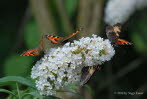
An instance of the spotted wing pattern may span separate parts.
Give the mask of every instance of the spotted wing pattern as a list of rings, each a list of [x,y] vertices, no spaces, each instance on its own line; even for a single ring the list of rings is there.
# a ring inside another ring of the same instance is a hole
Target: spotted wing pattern
[[[74,33],[73,33],[69,36],[65,38],[56,36],[49,35],[45,35],[46,38],[52,42],[50,43],[57,44],[61,43],[69,39],[74,36],[78,33],[79,33],[81,29],[79,30],[78,30]]]
[[[54,36],[50,35],[45,35],[46,38],[52,42],[50,43],[57,44],[63,41],[63,37]]]

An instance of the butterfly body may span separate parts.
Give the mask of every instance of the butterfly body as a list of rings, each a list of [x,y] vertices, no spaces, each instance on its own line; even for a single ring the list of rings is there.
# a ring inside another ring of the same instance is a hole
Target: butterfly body
[[[106,29],[106,34],[111,43],[116,46],[119,45],[129,45],[133,44],[123,39],[120,39],[121,28],[121,24],[117,23],[119,24],[117,24],[113,26],[107,26]]]
[[[118,35],[117,37],[118,33],[114,32],[114,30],[112,26],[108,26],[106,29],[106,34],[111,43],[115,45],[116,44],[119,37]]]

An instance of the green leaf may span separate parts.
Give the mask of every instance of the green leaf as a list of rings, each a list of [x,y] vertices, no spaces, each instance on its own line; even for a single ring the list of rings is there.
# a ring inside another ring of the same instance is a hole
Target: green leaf
[[[25,75],[29,74],[32,61],[33,61],[33,57],[29,57],[17,56],[11,56],[7,58],[4,64],[4,74],[7,76],[15,76],[17,75],[22,76],[27,76]]]
[[[4,89],[0,89],[0,92],[2,92],[10,94],[16,97],[17,97],[14,93],[8,90]]]
[[[26,26],[25,33],[24,37],[26,38],[24,38],[28,48],[30,48],[30,49],[35,47],[38,46],[40,40],[41,34],[39,31],[39,30],[36,23],[35,24],[35,20],[31,20]]]
[[[19,99],[21,99],[21,96],[20,91],[18,85],[18,83],[16,83],[16,86]]]
[[[74,92],[79,93],[78,87],[74,84],[71,84],[67,85],[68,88],[73,90]]]
[[[29,80],[23,77],[15,76],[8,76],[6,77],[0,78],[0,86],[7,85],[8,85],[14,82],[16,83],[17,82],[27,86],[31,87],[35,89],[36,88],[34,83],[33,83]]]
[[[65,2],[65,8],[67,12],[67,13],[69,16],[73,16],[75,11],[76,11],[78,0],[64,0]]]
[[[25,97],[26,95],[30,95],[36,97],[40,98],[38,99],[43,99],[43,95],[42,97],[37,91],[33,91],[35,92],[26,93],[22,96]]]

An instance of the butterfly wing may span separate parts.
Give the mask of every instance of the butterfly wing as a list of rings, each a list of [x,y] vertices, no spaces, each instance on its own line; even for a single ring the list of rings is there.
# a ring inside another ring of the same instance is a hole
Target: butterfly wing
[[[133,44],[123,39],[118,39],[117,44],[120,45],[131,45]]]
[[[63,39],[64,38],[55,36],[49,35],[45,35],[46,38],[52,42],[50,43],[56,44],[61,43],[59,42],[63,41]]]
[[[41,54],[43,50],[43,36],[40,41],[39,46],[33,49],[31,49],[27,51],[20,55],[23,56],[37,56]]]
[[[87,66],[89,67],[85,67],[82,69],[81,82],[81,86],[83,86],[86,82],[87,84],[88,79],[89,80],[96,70],[100,70],[100,67],[99,66],[95,66],[91,67]]]
[[[49,35],[45,35],[46,38],[52,42],[50,43],[57,44],[62,43],[63,42],[74,36],[78,33],[79,33],[81,29],[79,30],[78,30],[74,33],[73,33],[69,36],[65,38],[56,36]]]
[[[80,28],[80,29],[73,33],[69,36],[65,38],[62,42],[67,40],[74,36],[82,30],[82,28]]]
[[[36,49],[31,49],[27,51],[20,55],[23,56],[36,56],[40,55],[40,50],[39,52],[38,48],[34,48]]]
[[[113,29],[117,36],[119,36],[120,32],[121,34],[122,25],[119,23],[118,23],[114,25],[113,28]]]

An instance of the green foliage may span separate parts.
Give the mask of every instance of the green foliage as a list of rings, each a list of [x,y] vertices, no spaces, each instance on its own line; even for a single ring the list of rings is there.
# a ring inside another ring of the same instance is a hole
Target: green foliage
[[[21,97],[24,97],[28,95],[35,96],[33,97],[38,97],[39,99],[43,99],[43,96],[42,96],[36,91],[32,92],[26,93]]]
[[[30,87],[35,89],[35,84],[33,83],[29,80],[23,77],[17,76],[5,76],[7,77],[0,78],[0,86],[7,85],[11,84],[15,82],[16,83],[17,82]]]
[[[18,35],[18,31],[19,31],[24,20],[23,20],[25,13],[24,7],[26,10],[29,4],[23,3],[27,1],[25,0],[18,2],[18,0],[16,1],[9,2],[7,7],[10,8],[8,11],[1,11],[2,13],[0,17],[1,27],[0,31],[1,35],[0,41],[1,47],[1,67],[0,76],[4,78],[0,78],[0,87],[7,86],[4,88],[9,88],[7,89],[0,88],[0,93],[6,93],[10,95],[6,99],[18,99],[20,95],[21,99],[59,99],[59,98],[52,96],[41,96],[37,90],[36,90],[34,82],[31,81],[21,76],[25,76],[29,74],[30,76],[31,67],[30,69],[32,62],[33,64],[33,57],[27,57],[17,56],[12,53],[15,53],[11,51],[15,45],[16,41],[20,36]],[[122,89],[122,85],[126,88],[135,88],[144,86],[143,83],[145,84],[146,83],[145,78],[144,66],[146,66],[146,62],[143,62],[141,66],[133,73],[133,71],[129,71],[129,73],[127,73],[127,77],[125,76],[120,79],[124,80],[122,82],[117,81],[117,83],[112,83],[110,86],[111,91],[107,95],[107,88],[109,91],[109,86],[100,92],[97,91],[99,87],[99,82],[105,83],[107,75],[109,75],[110,70],[109,72],[106,68],[103,69],[101,73],[97,72],[97,75],[93,77],[90,84],[96,84],[93,89],[87,85],[84,86],[86,91],[90,92],[87,94],[101,98],[103,98],[103,96],[109,97],[109,96],[113,90],[114,91],[112,87],[118,86],[119,89]],[[133,56],[132,60],[133,59],[135,55],[140,56],[146,54],[147,54],[147,18],[146,14],[147,12],[145,8],[145,11],[138,11],[135,16],[134,14],[130,19],[133,21],[128,20],[129,25],[130,26],[126,28],[129,30],[129,34],[123,34],[126,35],[131,35],[133,45],[130,47],[134,47],[131,51],[129,50],[125,50],[124,46],[121,46],[123,50],[121,53],[125,52],[129,53],[130,57]],[[23,50],[34,48],[39,44],[39,41],[41,37],[41,34],[34,19],[30,19],[32,20],[25,20],[26,24],[25,25],[24,39],[23,43],[25,44],[24,48],[27,48]],[[61,36],[65,36],[66,25],[63,24],[61,18],[54,0],[48,0],[51,14],[52,18],[53,16],[53,20],[56,24],[56,30],[60,33],[57,35]],[[70,28],[72,28],[76,26],[77,16],[76,11],[80,10],[81,9],[77,9],[80,0],[64,0],[64,6],[68,16],[69,16],[71,22],[73,27]],[[113,62],[112,60],[112,67],[118,66],[117,67],[119,68],[113,68],[112,71],[114,77],[117,71],[118,73],[117,69],[120,69],[121,65],[123,67],[121,63],[123,62],[127,64],[129,57],[125,53],[124,57],[120,57],[118,58],[122,61],[118,61],[115,58]],[[76,85],[69,84],[68,87],[69,88],[71,93],[75,94],[81,98],[83,97],[79,95],[79,90]],[[2,4],[6,2],[3,0],[1,3],[3,8],[7,8],[5,7],[7,6]],[[58,90],[58,92],[70,92],[68,91],[62,90]],[[91,10],[95,7],[90,5],[93,3],[89,4]],[[8,86],[13,85],[14,90],[10,87]],[[24,45],[19,45],[18,48],[22,47]],[[19,84],[20,85],[16,87],[15,83]],[[100,54],[104,53],[104,51],[101,51]],[[11,9],[15,10],[11,13]],[[103,27],[105,23],[103,23],[101,27]],[[73,52],[77,54],[79,50],[78,49],[77,52]],[[117,99],[117,95],[113,96]],[[17,11],[16,8],[20,8]],[[134,52],[134,50],[138,52],[138,53]],[[145,59],[147,57],[141,57]],[[137,77],[140,80],[136,80]],[[122,79],[127,78],[127,80]],[[126,84],[123,82],[127,81],[126,83]],[[8,13],[3,13],[3,12],[7,12]],[[119,98],[121,97],[118,94]],[[18,92],[20,93],[18,96]],[[128,46],[125,47],[129,48]],[[0,94],[1,95],[3,96],[3,94]],[[86,21],[89,22],[89,20]],[[22,35],[21,32],[20,35]],[[118,55],[121,56],[121,54]],[[81,56],[84,57],[86,56]],[[130,60],[131,62],[131,57]],[[126,59],[127,61],[124,60]],[[70,68],[70,63],[69,66]],[[18,76],[15,75],[20,75]],[[138,75],[136,76],[133,75]],[[107,76],[110,77],[112,76]],[[134,77],[135,79],[132,78]]]
[[[135,43],[134,44],[135,48],[137,51],[142,53],[143,51],[143,53],[147,50],[145,46],[145,43],[142,38],[140,34],[136,32],[134,32],[132,36],[133,43],[134,41]]]
[[[65,2],[65,8],[67,12],[68,16],[71,16],[69,17],[73,16],[76,10],[78,2],[78,0],[64,0]]]
[[[147,24],[147,20],[146,16],[142,15],[143,16],[137,16],[136,19],[134,17],[135,22],[134,20],[133,23],[130,29],[132,34],[131,37],[132,35],[132,39],[134,43],[135,49],[137,51],[144,54],[145,53],[147,53],[147,48],[146,44],[147,40],[147,32],[146,34],[147,30],[147,27],[146,29]]]
[[[68,84],[67,87],[73,91],[73,92],[78,93],[79,93],[78,87],[74,84]]]
[[[9,90],[4,89],[0,89],[0,92],[8,93],[9,94],[8,99],[19,99],[17,98],[21,99],[24,99],[31,96],[35,98],[36,97],[38,99],[38,98],[41,99],[60,99],[60,98],[53,96],[41,96],[37,90],[36,89],[35,85],[32,81],[27,79],[23,77],[17,76],[5,76],[7,77],[0,78],[0,86],[10,85],[14,83],[15,84],[16,82],[16,88],[17,86],[16,90],[9,91]],[[24,90],[20,90],[18,84],[18,83],[22,84],[28,87],[28,89]]]
[[[33,88],[33,90],[36,90],[35,85],[33,82],[23,77],[17,76],[5,76],[7,77],[0,78],[0,86],[11,85],[16,83],[16,89],[11,91],[4,89],[0,89],[0,92],[8,93],[10,95],[6,98],[11,99],[19,99],[17,98],[21,99],[22,99],[22,98],[27,91],[28,91],[30,90],[25,90],[23,91],[19,89],[18,83],[22,84],[28,87],[30,88],[28,89]]]
[[[15,56],[10,56],[10,58],[9,56],[5,62],[4,67],[4,71],[5,75],[14,76],[19,75],[20,76],[24,76],[28,74],[28,71],[30,71],[30,66],[33,60],[33,58],[31,57]]]
[[[8,90],[4,89],[0,89],[0,92],[2,92],[10,94],[16,97],[17,97],[16,94]]]
[[[26,44],[28,48],[33,48],[37,46],[38,46],[39,42],[41,38],[41,33],[40,33],[36,23],[35,24],[35,20],[31,20],[26,26],[25,32],[24,35],[25,33],[24,37]]]

